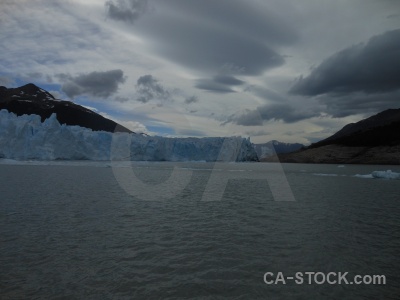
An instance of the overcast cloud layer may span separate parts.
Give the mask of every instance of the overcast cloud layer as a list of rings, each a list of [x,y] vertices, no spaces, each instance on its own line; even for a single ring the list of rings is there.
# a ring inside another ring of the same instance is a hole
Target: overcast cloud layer
[[[171,0],[157,3],[160,9],[149,15],[140,23],[135,25],[135,30],[144,35],[151,41],[153,50],[177,63],[196,71],[223,72],[233,74],[258,75],[267,69],[280,66],[285,62],[283,56],[274,49],[281,45],[292,44],[296,39],[296,33],[292,27],[283,22],[277,17],[267,11],[260,12],[254,1],[226,0],[179,1]]]
[[[306,96],[318,96],[320,102],[326,104],[326,112],[335,117],[343,117],[359,113],[374,113],[389,108],[398,108],[400,103],[400,28],[371,37],[366,43],[354,45],[338,52],[325,60],[319,65],[305,78],[300,78],[290,90],[291,94],[298,94]]]
[[[294,0],[109,0],[20,0],[0,2],[0,32],[1,36],[0,85],[15,86],[32,82],[63,98],[69,98],[78,103],[93,108],[135,130],[169,136],[210,136],[251,135],[254,142],[265,142],[272,139],[305,143],[323,138],[347,124],[388,108],[398,108],[400,92],[400,18],[397,0],[338,0],[334,1]]]
[[[360,44],[352,46],[341,51],[326,59],[318,66],[306,77],[299,80],[291,90],[291,93],[312,96],[329,93],[334,94],[340,94],[352,92],[378,93],[394,91],[400,89],[400,29],[396,29],[373,37],[365,44]]]

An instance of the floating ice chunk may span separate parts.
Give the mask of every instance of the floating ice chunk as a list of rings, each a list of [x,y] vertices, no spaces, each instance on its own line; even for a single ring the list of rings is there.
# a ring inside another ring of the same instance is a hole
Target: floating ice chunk
[[[339,175],[337,174],[332,174],[318,173],[313,173],[313,175],[318,176],[330,176],[335,177]]]
[[[372,174],[367,174],[365,175],[361,174],[357,174],[355,175],[354,176],[354,177],[363,178],[371,179],[375,177],[372,176]]]
[[[393,172],[390,170],[386,170],[388,171],[373,171],[372,174],[373,178],[377,178],[392,179],[400,179],[400,173]]]
[[[339,165],[336,167],[340,168],[344,168],[346,166],[342,165]]]
[[[374,171],[370,174],[364,174],[366,175],[358,174],[354,175],[354,177],[362,178],[375,179],[373,178],[380,179],[400,179],[400,173],[393,172],[390,170],[386,170],[388,171]]]

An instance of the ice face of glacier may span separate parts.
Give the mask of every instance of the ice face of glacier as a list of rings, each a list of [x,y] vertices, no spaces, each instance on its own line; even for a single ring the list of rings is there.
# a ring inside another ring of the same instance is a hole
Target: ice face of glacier
[[[147,161],[257,161],[257,155],[249,140],[239,137],[217,138],[167,138],[126,133],[113,133],[102,131],[97,131],[77,126],[61,125],[54,114],[42,123],[40,117],[36,115],[28,115],[18,116],[5,110],[0,110],[0,158],[4,158],[20,160],[120,160]]]

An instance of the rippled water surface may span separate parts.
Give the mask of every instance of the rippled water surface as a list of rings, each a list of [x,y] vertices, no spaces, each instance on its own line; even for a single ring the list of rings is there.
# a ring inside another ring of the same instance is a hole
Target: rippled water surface
[[[355,177],[356,174],[366,175],[377,169],[400,172],[400,167],[376,166],[301,165],[291,164],[283,165],[286,184],[273,183],[274,175],[281,176],[280,169],[257,163],[220,165],[208,163],[134,163],[132,169],[123,163],[113,165],[102,163],[61,162],[48,165],[38,163],[0,164],[0,299],[299,299],[400,299],[400,180],[390,180]],[[263,278],[265,272],[282,272],[286,277],[307,271],[320,272],[349,272],[349,280],[355,275],[386,275],[386,285],[362,285],[296,284],[292,279],[277,285],[265,285]],[[288,188],[296,201],[277,201],[277,191],[288,194]],[[173,166],[178,174],[185,176],[171,177]],[[211,197],[221,192],[222,198]]]

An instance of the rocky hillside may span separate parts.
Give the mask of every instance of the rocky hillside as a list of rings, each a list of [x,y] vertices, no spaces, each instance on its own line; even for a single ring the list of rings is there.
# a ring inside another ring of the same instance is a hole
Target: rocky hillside
[[[371,164],[394,165],[400,164],[400,145],[394,146],[362,147],[351,147],[339,145],[326,145],[318,148],[314,148],[287,154],[282,154],[261,160],[265,162],[307,163],[316,163],[339,164]]]
[[[76,125],[97,131],[118,132],[131,132],[130,130],[86,108],[69,101],[57,100],[48,92],[31,83],[17,88],[7,88],[0,85],[0,110],[5,109],[19,116],[26,114],[28,115],[35,114],[40,116],[42,121],[50,117],[53,113],[57,113],[57,119],[60,124],[72,125]]]
[[[355,123],[348,124],[336,133],[328,138],[311,145],[310,148],[317,148],[322,146],[335,144],[349,146],[364,146],[371,147],[400,145],[400,109],[389,109],[368,118]]]
[[[313,144],[307,148],[293,153],[284,154],[264,159],[264,161],[275,161],[299,163],[328,163],[381,164],[400,164],[400,109],[389,109],[356,123],[349,124],[333,135],[323,140]]]

